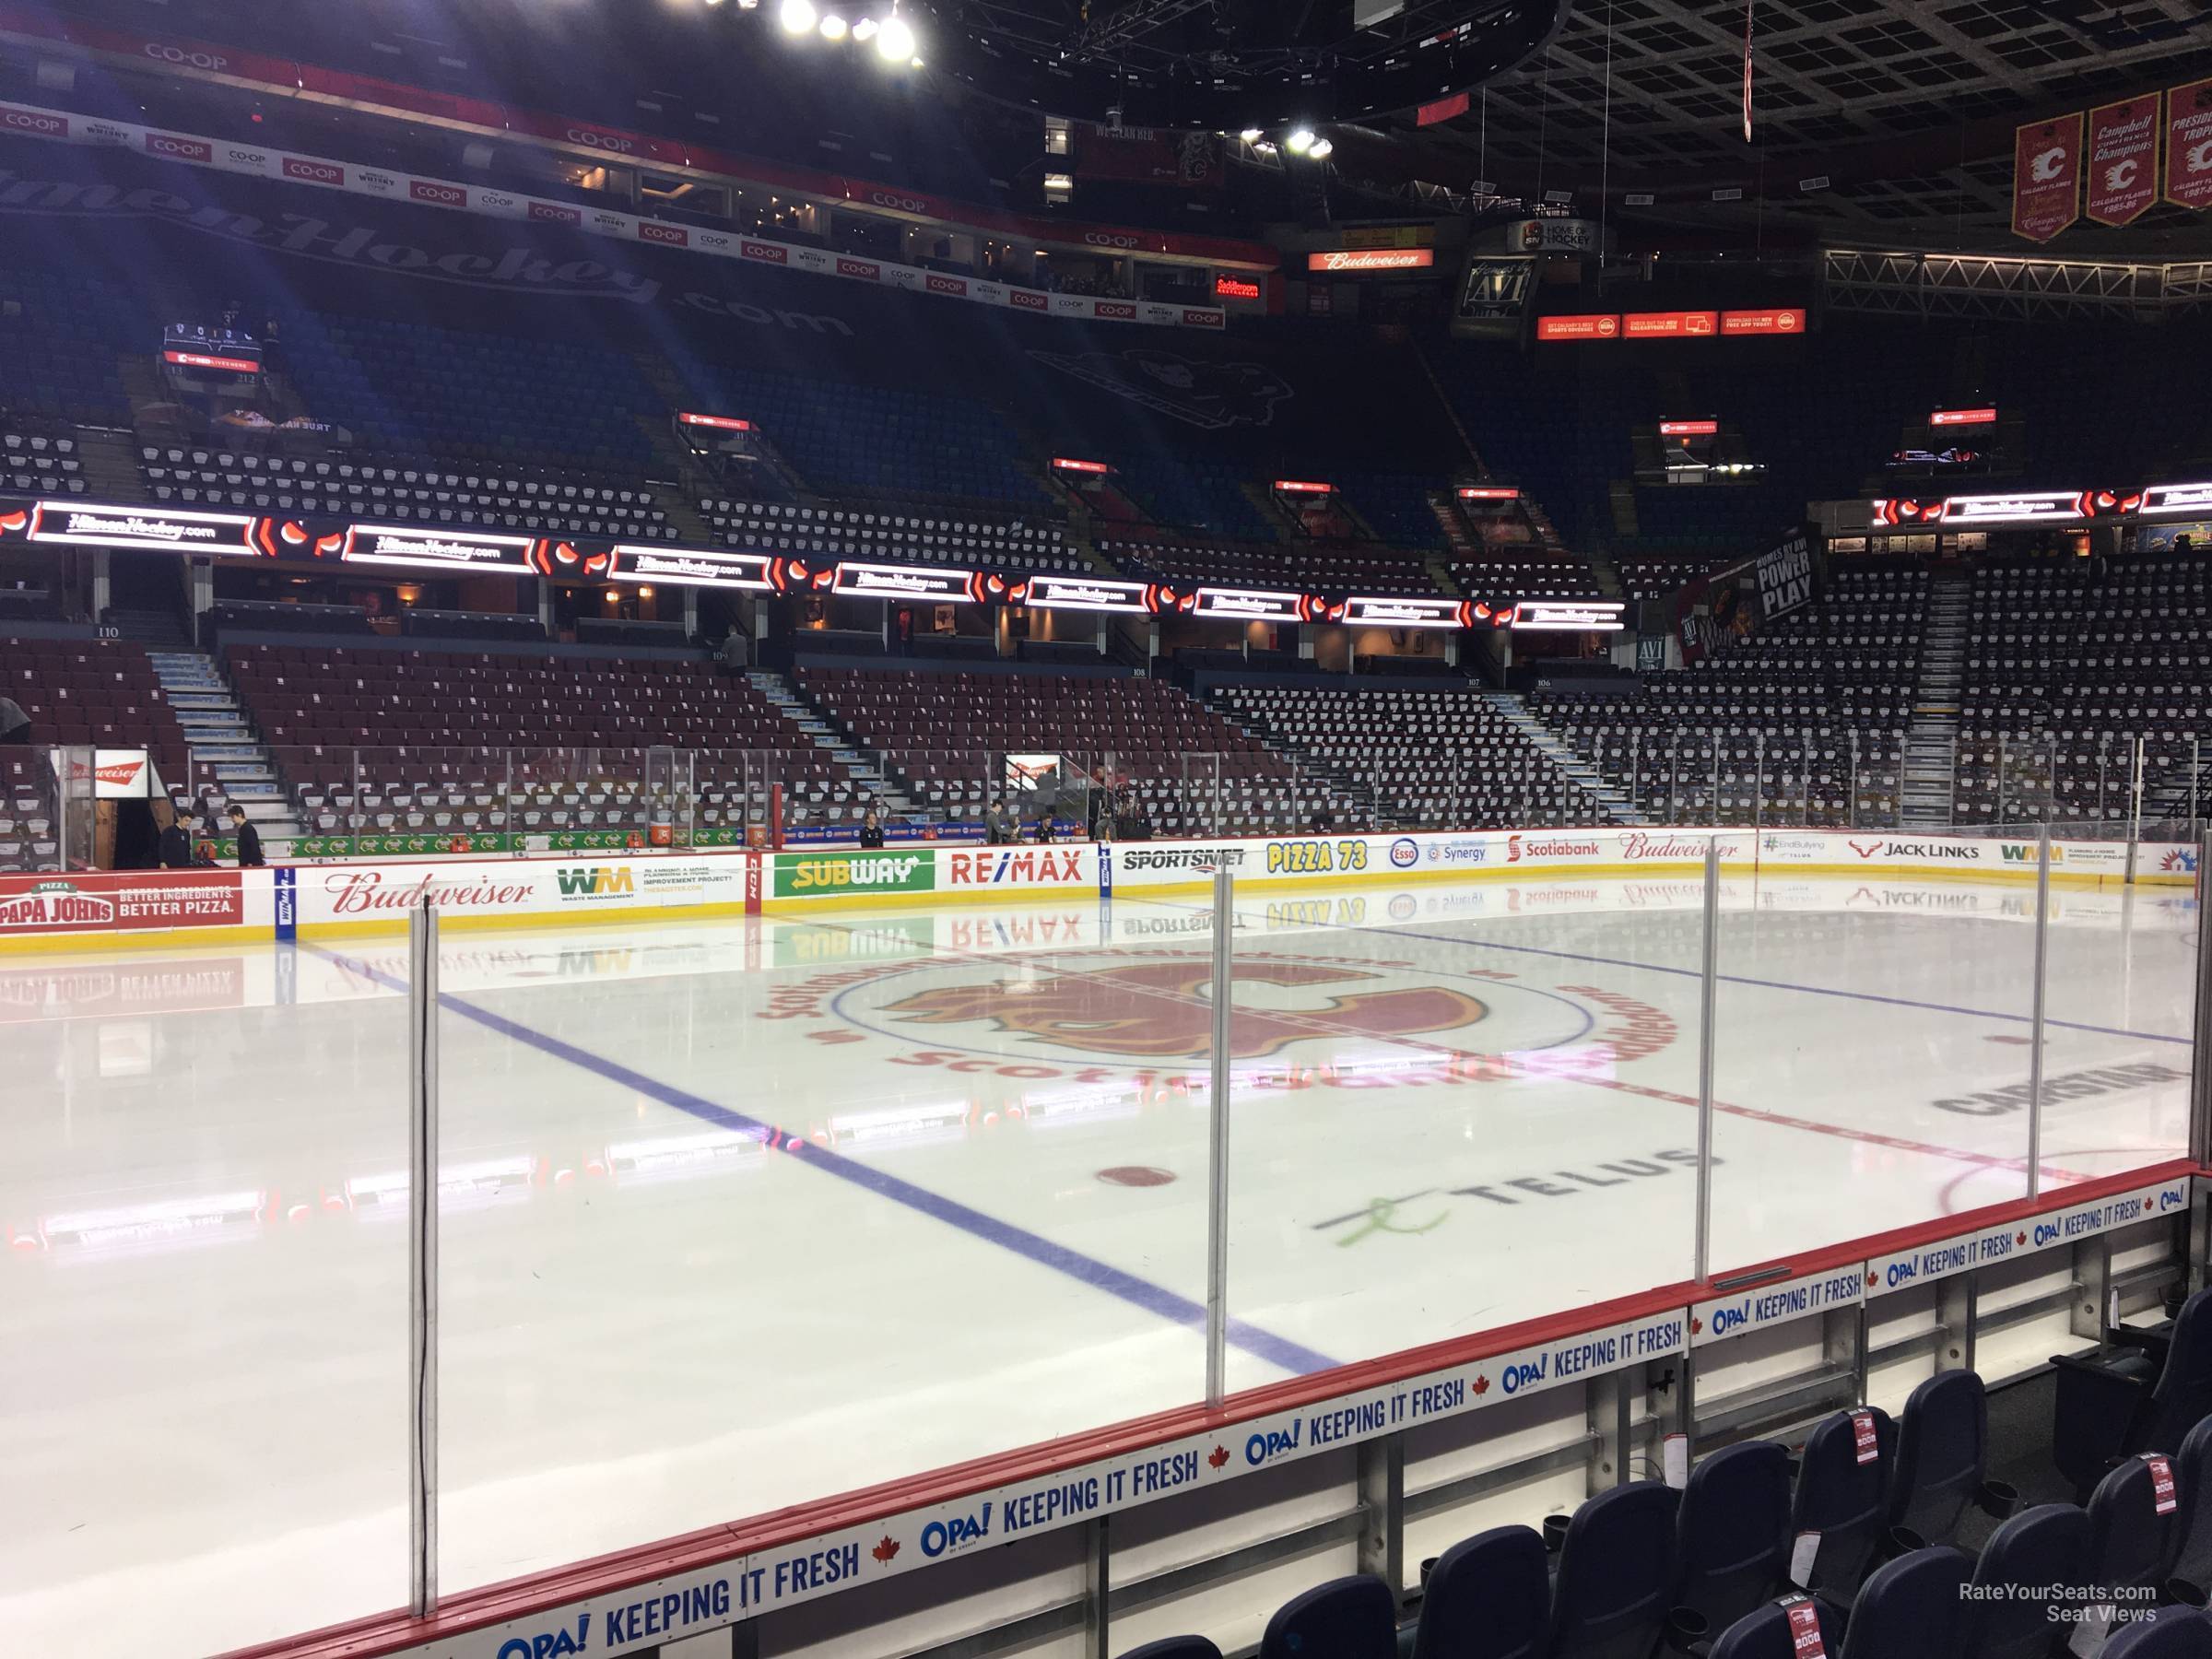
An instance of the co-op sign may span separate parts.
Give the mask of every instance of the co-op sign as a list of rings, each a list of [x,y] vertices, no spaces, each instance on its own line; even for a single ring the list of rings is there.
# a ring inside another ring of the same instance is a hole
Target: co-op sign
[[[204,70],[219,72],[229,67],[229,60],[221,54],[159,41],[147,41],[143,48],[144,54],[159,62]]]

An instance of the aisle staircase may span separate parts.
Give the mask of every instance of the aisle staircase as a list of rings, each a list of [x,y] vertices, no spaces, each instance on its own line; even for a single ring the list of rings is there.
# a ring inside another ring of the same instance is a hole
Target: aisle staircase
[[[1524,699],[1516,692],[1485,691],[1485,700],[1512,725],[1518,730],[1571,781],[1590,794],[1612,823],[1640,825],[1652,822],[1625,791],[1606,780],[1599,767],[1578,753],[1528,711]]]
[[[1959,571],[1938,571],[1934,577],[1922,632],[1922,651],[1913,716],[1905,736],[1900,782],[1900,823],[1908,829],[1945,829],[1952,822],[1958,741],[1971,592],[1967,577]]]
[[[796,725],[818,749],[826,750],[855,783],[881,804],[888,817],[912,819],[924,816],[900,787],[894,783],[874,757],[853,743],[849,735],[843,732],[779,671],[756,669],[747,674],[748,680],[764,697]]]
[[[163,649],[149,643],[147,653],[163,693],[192,748],[192,776],[163,781],[173,788],[186,787],[202,795],[212,786],[230,804],[241,805],[265,840],[291,840],[304,832],[281,785],[274,759],[255,733],[235,693],[209,655],[193,649]]]

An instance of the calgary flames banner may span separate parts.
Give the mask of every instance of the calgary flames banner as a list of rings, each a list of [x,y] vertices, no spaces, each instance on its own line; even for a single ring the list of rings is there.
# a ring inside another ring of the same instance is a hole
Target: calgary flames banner
[[[2021,125],[2016,131],[2012,229],[2017,236],[2040,242],[2051,240],[2077,221],[2082,174],[2084,117],[2079,112],[2054,120]]]
[[[2087,218],[2112,227],[2130,223],[2153,205],[2158,195],[2158,160],[2160,100],[2153,93],[2091,109],[2088,115]]]
[[[2212,208],[2212,77],[2173,88],[2168,95],[2165,128],[2166,198],[2173,204],[2194,209]]]

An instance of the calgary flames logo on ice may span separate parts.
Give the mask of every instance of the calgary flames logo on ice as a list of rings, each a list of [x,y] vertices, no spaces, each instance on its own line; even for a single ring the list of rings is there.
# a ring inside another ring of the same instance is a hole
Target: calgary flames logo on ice
[[[937,1025],[977,1023],[1076,1052],[1151,1061],[1205,1058],[1209,1050],[1211,1024],[1210,963],[1193,959],[1064,971],[1031,984],[1002,981],[927,988],[885,1006],[884,1015],[907,1024]],[[1239,1060],[1268,1057],[1302,1040],[1363,1036],[1389,1039],[1454,1030],[1482,1020],[1488,1011],[1484,1002],[1435,984],[1335,993],[1334,987],[1378,983],[1380,974],[1327,963],[1243,960],[1233,969],[1237,983],[1328,992],[1314,1002],[1297,1007],[1238,1006],[1231,1020],[1231,1053]]]

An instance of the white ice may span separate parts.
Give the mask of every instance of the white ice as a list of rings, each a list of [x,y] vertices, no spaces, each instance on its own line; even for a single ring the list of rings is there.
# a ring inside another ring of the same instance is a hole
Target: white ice
[[[553,932],[448,934],[442,954],[441,1583],[451,1592],[1192,1402],[1203,1388],[1209,921],[1199,900],[1116,900]],[[11,959],[0,967],[0,1297],[7,1361],[0,1379],[0,1625],[12,1653],[203,1654],[397,1606],[406,1598],[405,945],[378,941]],[[1695,882],[1551,880],[1254,897],[1240,905],[1231,1158],[1230,1385],[1244,1387],[1690,1277],[1701,924]],[[1743,878],[1725,890],[1717,1019],[1713,1265],[1723,1270],[2025,1194],[2033,894],[2022,886]],[[2053,895],[2041,1180],[2046,1189],[2180,1156],[2184,1145],[2194,904],[2180,892],[2062,889]]]

